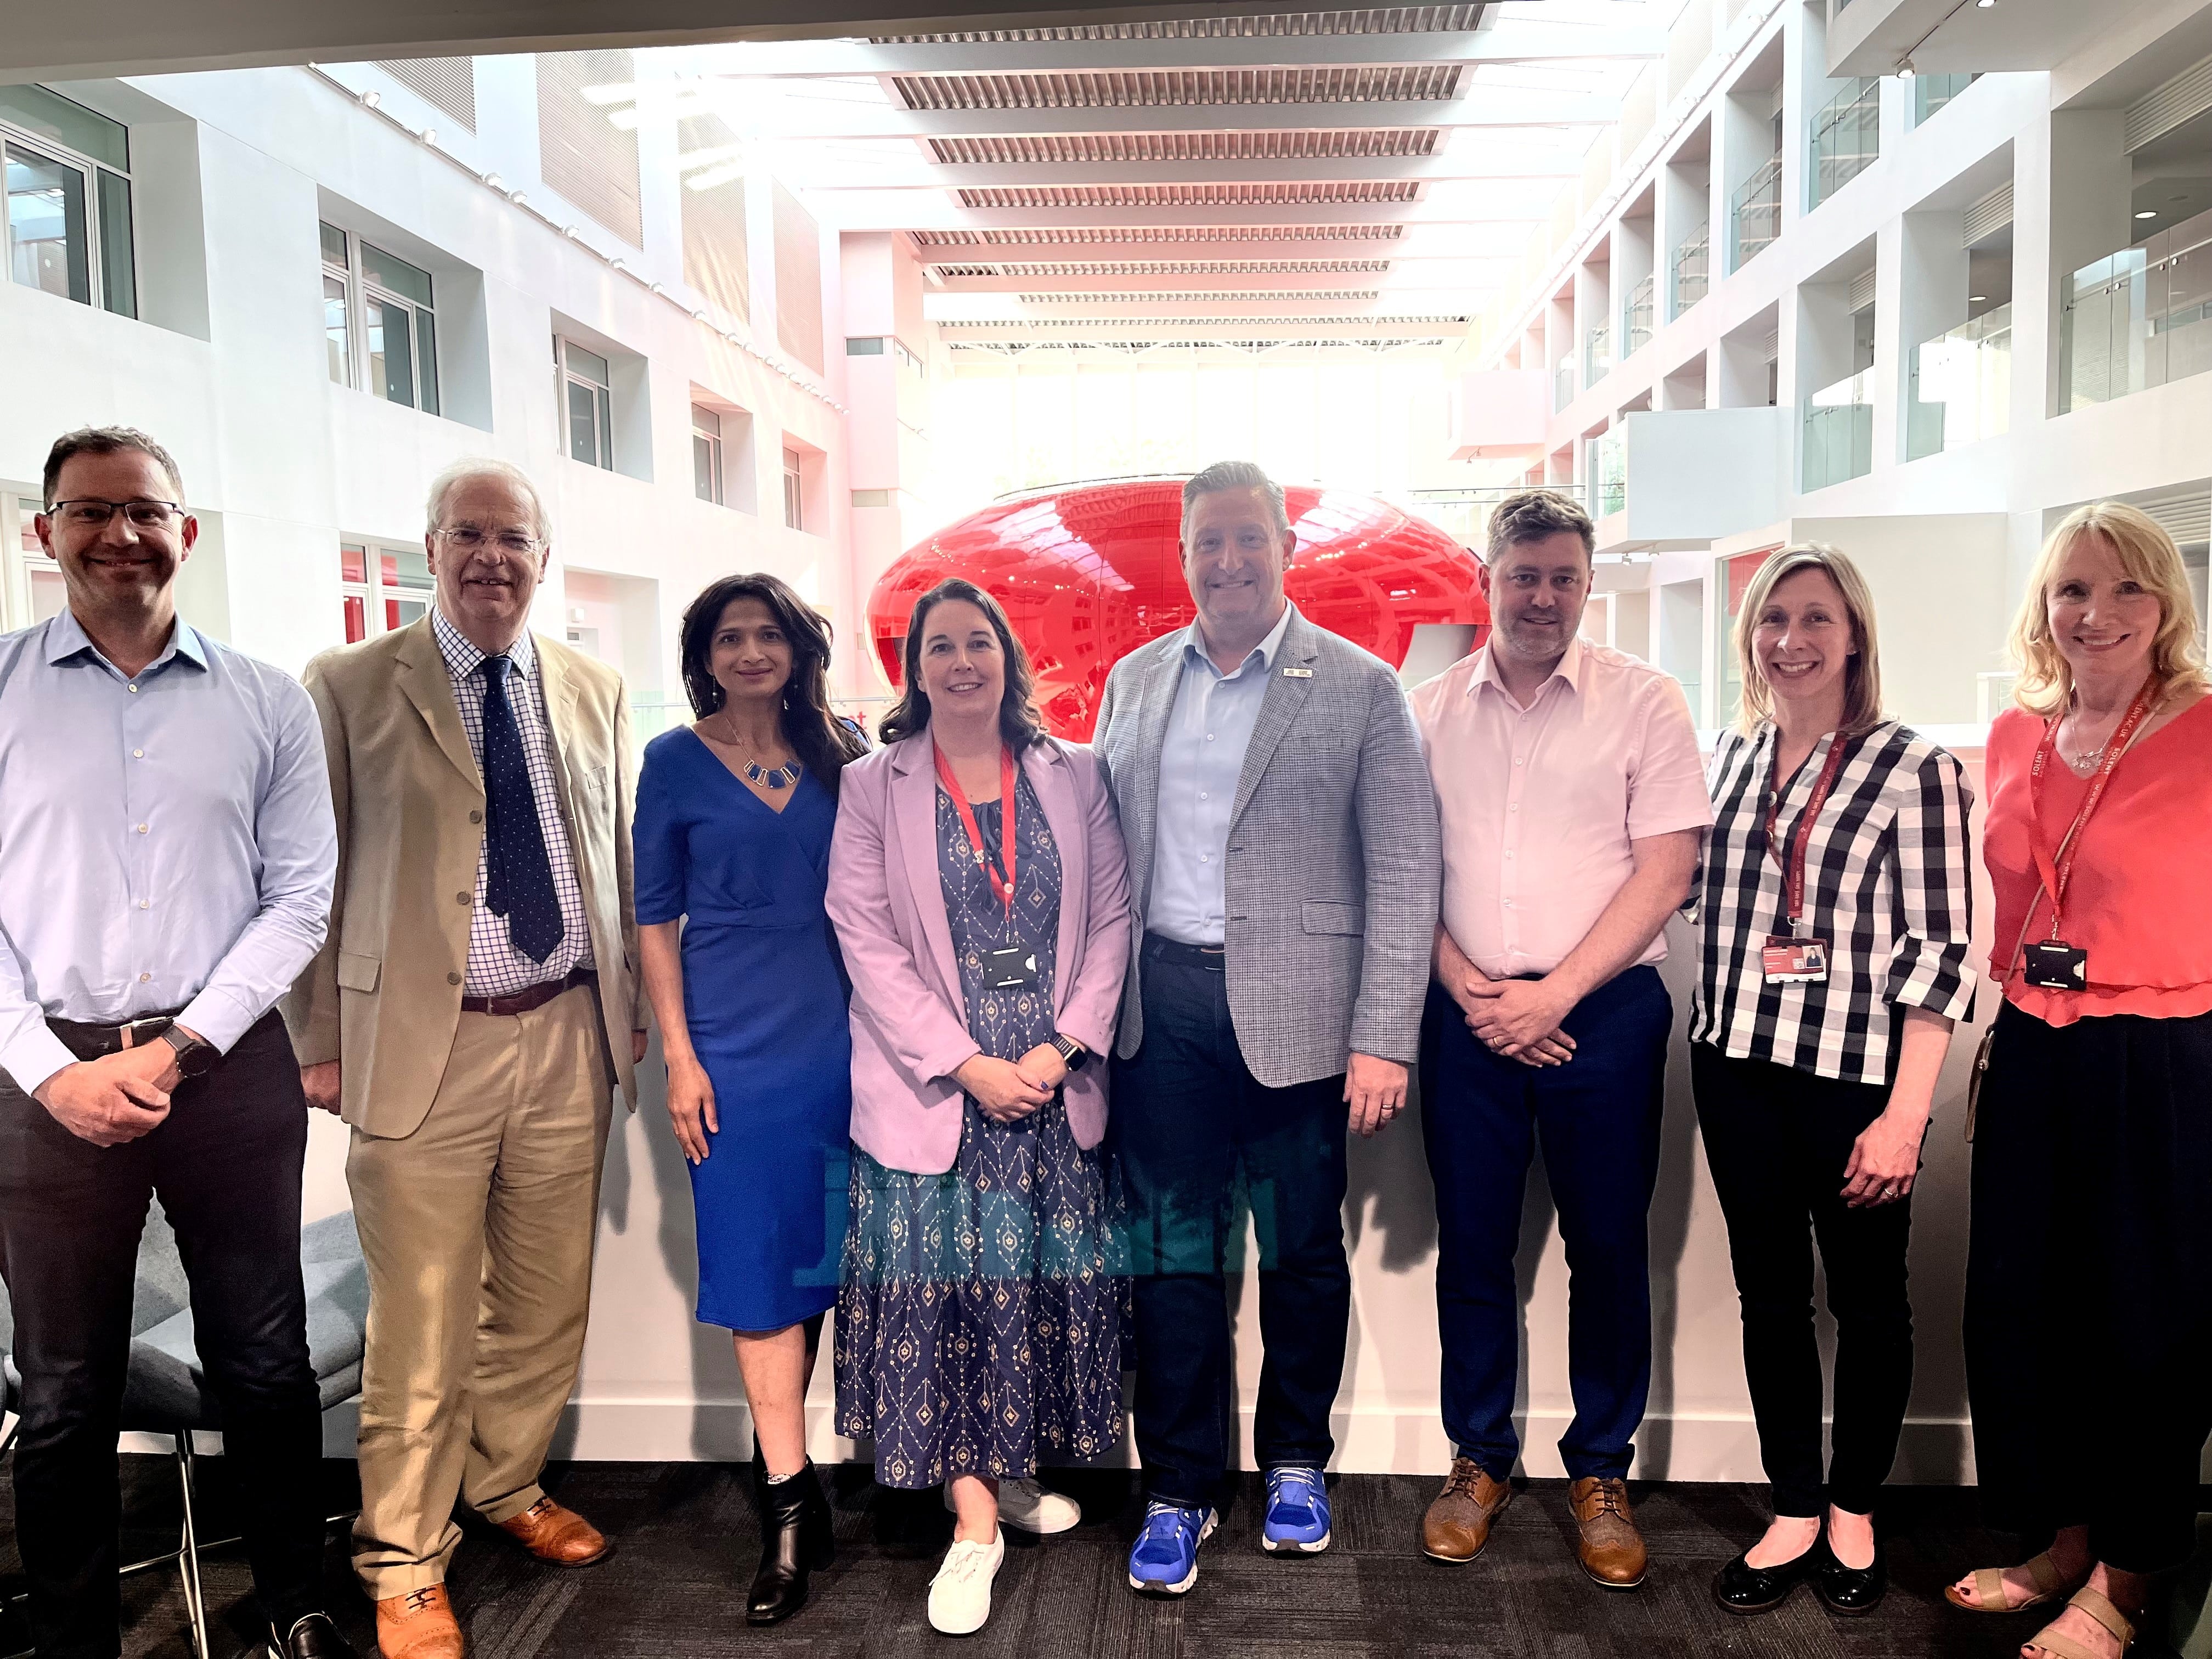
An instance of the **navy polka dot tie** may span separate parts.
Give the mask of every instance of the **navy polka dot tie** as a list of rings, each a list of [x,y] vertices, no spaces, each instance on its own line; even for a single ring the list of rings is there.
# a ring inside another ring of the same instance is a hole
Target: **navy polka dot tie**
[[[520,732],[508,694],[507,679],[514,665],[507,655],[487,657],[481,667],[485,678],[483,769],[487,795],[486,907],[495,915],[506,916],[514,947],[531,960],[543,963],[562,941],[565,930]]]

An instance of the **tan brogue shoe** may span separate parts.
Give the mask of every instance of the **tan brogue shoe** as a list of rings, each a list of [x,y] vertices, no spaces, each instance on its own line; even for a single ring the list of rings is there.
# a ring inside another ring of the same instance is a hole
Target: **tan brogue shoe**
[[[443,1584],[422,1587],[398,1596],[378,1600],[375,1605],[377,1646],[382,1659],[464,1659],[466,1647]]]
[[[1422,1552],[1434,1559],[1455,1563],[1472,1562],[1486,1546],[1494,1518],[1509,1504],[1513,1494],[1510,1483],[1493,1480],[1473,1460],[1455,1456],[1443,1487],[1425,1512],[1421,1530]]]
[[[1633,1520],[1623,1479],[1584,1478],[1573,1482],[1570,1489],[1571,1507],[1578,1528],[1577,1557],[1583,1571],[1595,1583],[1610,1589],[1632,1590],[1643,1583],[1648,1566],[1647,1549]]]
[[[581,1516],[544,1495],[528,1509],[497,1524],[538,1559],[557,1566],[574,1568],[594,1565],[609,1556],[611,1547],[603,1534]]]

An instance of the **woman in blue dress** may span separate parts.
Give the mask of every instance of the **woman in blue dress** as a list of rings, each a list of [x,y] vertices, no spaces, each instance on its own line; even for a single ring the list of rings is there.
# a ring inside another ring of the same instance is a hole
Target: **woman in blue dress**
[[[763,1559],[748,1597],[748,1623],[775,1624],[804,1605],[809,1571],[828,1565],[833,1551],[830,1507],[805,1449],[804,1404],[825,1311],[836,1302],[847,1212],[850,1049],[847,981],[823,903],[840,771],[866,744],[827,703],[828,624],[785,583],[768,574],[725,577],[702,592],[682,619],[681,670],[696,721],[655,738],[646,748],[635,821],[635,885],[642,975],[662,1036],[670,1118],[691,1170],[699,1260],[698,1319],[730,1328],[756,1431],[754,1474],[763,1517]]]

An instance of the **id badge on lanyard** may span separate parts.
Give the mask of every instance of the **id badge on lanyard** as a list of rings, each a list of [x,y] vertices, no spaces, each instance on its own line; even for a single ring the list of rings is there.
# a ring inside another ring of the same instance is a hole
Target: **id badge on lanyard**
[[[2055,853],[2045,846],[2039,811],[2042,783],[2050,755],[2053,752],[2059,718],[2050,720],[2031,767],[2031,842],[2045,892],[2051,902],[2050,932],[2045,940],[2024,946],[2019,965],[2022,979],[2031,987],[2063,991],[2080,991],[2087,988],[2087,951],[2065,940],[2062,928],[2063,910],[2081,835],[2100,802],[2109,781],[2151,708],[2154,681],[2147,681],[2106,744],[2080,809]]]
[[[1803,921],[1806,866],[1811,832],[1838,775],[1846,751],[1846,739],[1839,731],[1832,737],[1830,750],[1784,856],[1778,842],[1781,796],[1778,776],[1771,781],[1766,821],[1766,851],[1782,868],[1789,933],[1768,937],[1761,949],[1763,979],[1769,984],[1821,982],[1827,977],[1829,942],[1809,933]],[[1778,732],[1775,769],[1778,770]]]

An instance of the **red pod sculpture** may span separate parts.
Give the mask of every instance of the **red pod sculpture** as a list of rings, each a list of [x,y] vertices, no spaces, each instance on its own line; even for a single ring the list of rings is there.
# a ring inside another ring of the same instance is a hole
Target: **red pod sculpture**
[[[1032,659],[1039,706],[1056,735],[1088,742],[1109,670],[1127,653],[1191,621],[1194,611],[1182,574],[1178,543],[1182,480],[1169,478],[1055,487],[995,504],[942,529],[894,562],[874,586],[868,604],[868,635],[892,685],[901,684],[905,633],[915,600],[941,580],[958,575],[975,583],[1002,603]],[[1285,582],[1288,596],[1308,618],[1401,667],[1419,624],[1474,626],[1479,643],[1490,622],[1472,555],[1441,530],[1374,496],[1309,487],[1286,488],[1286,507],[1297,542]]]

